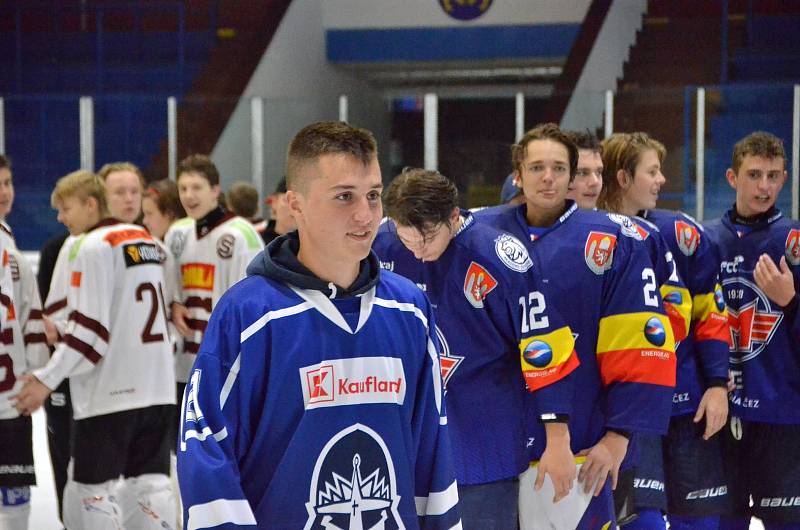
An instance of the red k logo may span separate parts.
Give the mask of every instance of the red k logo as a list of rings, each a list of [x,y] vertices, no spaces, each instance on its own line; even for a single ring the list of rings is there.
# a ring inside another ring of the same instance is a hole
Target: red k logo
[[[333,372],[333,367],[329,365],[325,365],[315,370],[308,371],[306,374],[308,386],[309,398],[309,403],[313,403],[325,401],[331,401],[334,399],[333,392],[333,381],[334,377]]]

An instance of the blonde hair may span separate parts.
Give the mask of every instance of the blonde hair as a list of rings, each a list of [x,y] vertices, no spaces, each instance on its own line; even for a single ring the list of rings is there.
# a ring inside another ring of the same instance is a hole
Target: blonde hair
[[[77,198],[82,202],[86,202],[89,198],[93,198],[97,201],[99,213],[104,217],[109,215],[106,197],[106,191],[104,182],[98,175],[86,170],[78,170],[67,175],[59,179],[51,195],[51,204],[53,208],[58,208],[61,203],[68,198],[73,197]]]
[[[98,173],[103,182],[106,182],[108,175],[114,172],[125,171],[129,171],[134,173],[138,176],[140,184],[143,190],[146,186],[146,182],[142,171],[134,163],[124,161],[118,162],[108,163],[101,167]]]
[[[624,191],[619,182],[617,175],[620,170],[625,171],[632,178],[644,152],[654,150],[662,164],[666,155],[666,149],[664,145],[643,132],[635,132],[633,133],[615,133],[602,141],[603,179],[603,186],[598,199],[597,207],[613,212],[617,212],[621,210]]]

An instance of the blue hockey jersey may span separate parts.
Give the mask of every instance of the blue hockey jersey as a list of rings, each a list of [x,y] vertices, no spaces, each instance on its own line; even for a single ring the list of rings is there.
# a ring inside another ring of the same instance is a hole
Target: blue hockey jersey
[[[691,297],[691,322],[688,335],[677,347],[677,378],[675,392],[673,396],[673,415],[694,414],[709,383],[728,380],[728,354],[730,339],[727,314],[718,277],[719,257],[716,246],[700,224],[684,213],[657,209],[643,212],[642,217],[658,227],[671,252],[679,274],[684,281]]]
[[[184,396],[178,452],[178,467],[186,528],[332,529],[337,528],[460,528],[457,488],[450,457],[434,320],[429,302],[411,282],[390,272],[380,272],[374,254],[363,261],[356,291],[342,292],[316,278],[296,260],[297,234],[277,238],[248,268],[248,277],[232,287],[215,306]],[[286,267],[286,253],[290,253],[296,270]]]
[[[768,254],[777,265],[784,255],[794,276],[795,288],[800,287],[800,223],[784,218],[777,209],[773,214],[740,231],[734,222],[733,212],[729,211],[719,220],[707,224],[706,231],[713,234],[721,256],[720,277],[729,317],[732,342],[730,359],[736,387],[731,397],[731,414],[749,421],[786,424],[800,424],[800,325],[796,311],[786,313],[757,286],[752,274],[761,254]]]
[[[519,240],[488,225],[475,223],[472,214],[463,211],[464,222],[444,252],[435,262],[421,262],[405,247],[397,235],[393,221],[385,220],[372,247],[384,267],[410,279],[423,289],[433,305],[442,351],[440,359],[445,386],[449,429],[458,484],[481,484],[517,476],[528,467],[524,404],[530,397],[525,389],[525,380],[534,392],[540,413],[569,414],[572,400],[570,378],[562,379],[578,365],[571,331],[548,303],[546,286],[541,284],[538,269]],[[560,379],[562,384],[550,384]],[[525,379],[520,375],[521,365]]]
[[[682,277],[679,273],[672,253],[665,238],[656,225],[640,217],[631,218],[620,214],[608,213],[608,218],[623,227],[623,233],[644,242],[648,249],[666,314],[669,317],[676,345],[687,337],[691,319],[692,303],[691,296]],[[630,225],[636,227],[632,229]]]
[[[556,292],[555,304],[576,337],[576,349],[581,363],[573,374],[576,395],[570,420],[571,443],[574,452],[593,446],[609,428],[633,432],[666,433],[670,414],[672,393],[675,382],[675,359],[672,329],[664,311],[652,263],[646,246],[609,218],[605,212],[581,210],[570,200],[570,206],[556,223],[532,241],[528,233],[525,204],[512,208],[502,206],[479,211],[475,214],[478,221],[487,223],[526,241],[532,258],[539,263],[544,282]],[[533,458],[539,458],[544,448],[544,430],[539,425],[532,435]]]

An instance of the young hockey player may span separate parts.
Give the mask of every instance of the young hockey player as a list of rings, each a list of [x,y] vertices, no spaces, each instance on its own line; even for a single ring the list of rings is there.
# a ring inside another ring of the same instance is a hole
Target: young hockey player
[[[577,167],[578,151],[568,136],[552,123],[532,128],[512,149],[512,160],[527,202],[515,208],[499,207],[477,212],[476,218],[512,234],[526,242],[529,253],[556,296],[551,299],[576,336],[576,348],[581,364],[574,372],[576,392],[569,423],[571,449],[582,459],[578,482],[566,499],[557,503],[533,489],[533,469],[523,474],[520,486],[521,527],[525,529],[552,528],[598,529],[614,525],[614,512],[611,493],[632,432],[666,433],[675,375],[674,341],[671,327],[664,311],[652,263],[646,248],[631,230],[609,218],[607,213],[580,209],[565,197]],[[541,457],[545,438],[540,424],[531,421],[531,455],[534,462]]]
[[[215,307],[185,395],[178,462],[186,528],[226,527],[333,529],[338,528],[459,528],[457,488],[451,463],[433,310],[421,291],[409,281],[381,268],[370,248],[381,220],[381,175],[372,133],[343,123],[321,122],[302,129],[290,144],[287,159],[287,199],[299,230],[275,239],[250,267],[247,278],[230,289]]]
[[[72,245],[68,259],[69,288],[67,298],[69,317],[62,340],[47,365],[22,378],[26,382],[17,397],[17,410],[26,415],[36,410],[65,377],[69,377],[75,422],[71,456],[72,469],[64,494],[64,523],[69,528],[117,528],[127,521],[130,528],[171,528],[175,522],[174,500],[168,478],[174,396],[174,375],[163,295],[163,253],[144,229],[109,218],[103,181],[91,172],[79,171],[59,179],[51,199],[64,223],[77,233],[88,232]],[[118,499],[115,491],[120,475],[128,485],[122,490],[130,494]]]

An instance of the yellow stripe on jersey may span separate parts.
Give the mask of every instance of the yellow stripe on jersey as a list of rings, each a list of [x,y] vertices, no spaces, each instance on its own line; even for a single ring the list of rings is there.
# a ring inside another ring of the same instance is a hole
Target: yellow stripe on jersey
[[[597,354],[615,351],[635,349],[651,349],[656,348],[674,352],[675,346],[673,333],[666,316],[651,312],[618,314],[607,316],[601,319],[599,326],[597,349]],[[654,318],[662,325],[664,333],[664,341],[659,345],[660,340],[657,336],[657,330],[652,330],[648,338],[646,327],[651,323]]]
[[[519,344],[521,369],[527,385],[530,390],[536,390],[556,381],[568,374],[578,366],[579,362],[574,349],[574,338],[570,328],[565,326],[544,335],[537,335],[523,339]]]
[[[586,456],[575,456],[574,459],[575,464],[578,465],[584,464],[587,458]],[[533,468],[537,467],[540,461],[538,460],[533,460],[529,462],[529,468]]]
[[[693,303],[692,296],[687,288],[668,284],[663,284],[660,289],[660,292],[673,329],[673,335],[676,342],[683,340],[688,334],[692,320],[693,308]]]
[[[729,343],[730,339],[730,334],[728,328],[728,315],[726,306],[722,296],[722,291],[720,285],[716,283],[714,292],[695,295],[693,299],[693,312],[692,319],[695,324],[695,334],[697,340],[719,340]]]

